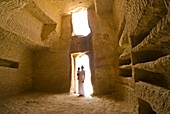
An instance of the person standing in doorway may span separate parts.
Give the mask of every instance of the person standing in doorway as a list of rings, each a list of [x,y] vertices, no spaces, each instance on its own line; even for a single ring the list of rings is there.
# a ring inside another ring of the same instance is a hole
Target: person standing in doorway
[[[80,73],[80,67],[78,67],[77,74],[77,78],[79,81]]]
[[[81,71],[79,75],[79,93],[78,91],[79,95],[80,96],[84,96],[84,87],[85,73],[84,66],[81,66]]]

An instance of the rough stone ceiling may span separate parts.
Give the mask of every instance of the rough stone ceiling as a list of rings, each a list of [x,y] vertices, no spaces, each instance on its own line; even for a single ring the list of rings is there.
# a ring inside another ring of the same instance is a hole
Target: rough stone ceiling
[[[93,4],[94,0],[52,0],[56,6],[59,10],[60,13],[64,15],[67,14],[71,13],[69,12],[76,9],[80,7],[87,8],[91,6]]]

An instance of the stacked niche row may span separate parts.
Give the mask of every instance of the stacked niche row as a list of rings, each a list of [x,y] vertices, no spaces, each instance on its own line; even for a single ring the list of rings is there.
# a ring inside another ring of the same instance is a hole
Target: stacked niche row
[[[132,47],[131,51],[132,69],[132,76],[134,79],[134,89],[136,97],[138,100],[138,113],[141,114],[157,114],[155,113],[165,114],[169,113],[168,109],[169,105],[169,101],[163,100],[164,99],[168,99],[169,93],[167,92],[170,88],[170,76],[169,78],[170,70],[170,15],[168,14],[169,10],[169,5],[166,0],[165,1],[161,0],[156,0],[151,2],[148,0],[141,0],[141,2],[130,0],[129,5],[129,13],[131,17],[136,18],[131,20],[136,21],[137,18],[136,26],[133,21],[129,27],[129,41]],[[136,5],[139,5],[139,8],[136,8]],[[133,2],[134,6],[130,3]],[[146,4],[142,4],[142,2],[145,3]],[[131,29],[130,27],[132,27],[132,31]]]
[[[119,57],[119,76],[124,77],[132,77],[132,73],[131,58],[131,48],[129,47],[125,48],[124,50]]]
[[[170,80],[169,76],[170,72],[170,24],[170,19],[169,14],[168,14],[159,21],[157,25],[151,31],[149,35],[145,38],[138,44],[134,47],[132,49],[132,58],[134,69],[134,77],[136,82],[141,81],[142,81],[158,86],[168,89],[170,89]]]

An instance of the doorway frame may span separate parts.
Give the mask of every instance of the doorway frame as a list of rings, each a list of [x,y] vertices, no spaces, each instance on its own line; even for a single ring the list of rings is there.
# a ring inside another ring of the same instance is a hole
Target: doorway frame
[[[89,59],[89,67],[91,76],[90,77],[91,84],[93,93],[91,94],[92,96],[94,92],[93,81],[95,81],[91,79],[93,79],[92,70],[91,55],[90,57],[91,53],[88,51],[84,51],[86,52],[81,52],[71,53],[70,57],[71,55],[71,78],[70,82],[71,80],[70,89],[70,94],[78,94],[78,86],[77,73],[76,58],[76,57],[80,56],[87,55]]]

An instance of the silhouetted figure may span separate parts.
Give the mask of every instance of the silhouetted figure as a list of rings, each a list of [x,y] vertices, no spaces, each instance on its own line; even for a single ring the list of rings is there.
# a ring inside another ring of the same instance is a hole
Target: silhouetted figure
[[[79,80],[80,72],[80,67],[78,67],[77,76],[78,81]]]
[[[81,66],[81,71],[79,75],[79,92],[78,90],[79,96],[84,96],[84,87],[85,73],[84,68],[85,67]]]

